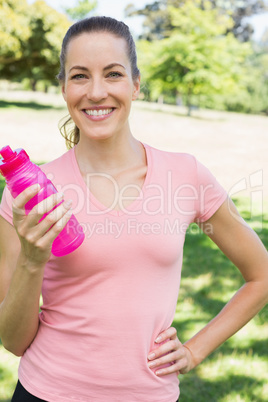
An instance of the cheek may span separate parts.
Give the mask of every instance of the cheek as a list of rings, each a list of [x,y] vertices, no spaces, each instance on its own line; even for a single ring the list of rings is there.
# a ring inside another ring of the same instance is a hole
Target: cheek
[[[125,101],[130,101],[131,103],[134,91],[133,86],[129,83],[125,83],[120,87],[120,91],[118,91],[118,95],[120,92],[121,97],[124,98]]]
[[[65,90],[65,99],[67,103],[67,107],[72,106],[80,100],[83,93],[82,88],[77,86],[75,87],[76,86],[67,85],[66,89]]]

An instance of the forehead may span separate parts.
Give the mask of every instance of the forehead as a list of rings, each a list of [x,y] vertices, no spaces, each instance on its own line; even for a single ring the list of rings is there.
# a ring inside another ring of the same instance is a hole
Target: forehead
[[[105,63],[105,60],[109,61],[119,61],[119,59],[126,62],[128,61],[127,46],[125,39],[116,36],[110,33],[104,32],[95,32],[91,33],[83,33],[71,39],[68,45],[67,49],[66,62],[69,63],[76,62],[80,59],[86,61],[96,61],[103,60]]]

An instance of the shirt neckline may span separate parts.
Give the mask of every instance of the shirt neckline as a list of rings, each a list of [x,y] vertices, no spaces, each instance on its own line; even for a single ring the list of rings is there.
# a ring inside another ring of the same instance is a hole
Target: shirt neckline
[[[119,210],[108,208],[104,205],[93,195],[88,187],[85,182],[80,171],[76,157],[75,152],[75,146],[70,150],[72,163],[77,180],[79,185],[81,186],[89,200],[97,209],[99,215],[107,215],[105,214],[116,216],[121,216],[126,215],[130,212],[136,211],[138,207],[143,201],[146,188],[151,179],[152,165],[151,151],[150,147],[146,144],[142,142],[140,142],[144,148],[146,154],[147,170],[145,177],[139,196],[134,199],[124,210]]]

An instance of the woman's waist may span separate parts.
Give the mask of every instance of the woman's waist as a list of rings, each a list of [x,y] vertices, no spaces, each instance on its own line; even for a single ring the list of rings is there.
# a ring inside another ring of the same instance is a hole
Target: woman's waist
[[[165,398],[165,392],[171,392],[172,398],[176,400],[175,390],[178,390],[178,380],[176,374],[160,378],[156,376],[153,370],[148,367],[147,360],[148,350],[147,341],[140,339],[138,333],[131,339],[114,329],[114,333],[107,333],[104,337],[95,331],[86,337],[63,333],[41,323],[37,336],[22,358],[20,368],[20,373],[38,387],[47,387],[52,394],[60,389],[65,391],[67,396],[80,392],[85,395],[102,395],[113,401],[111,396],[126,395],[132,390],[134,395],[140,395],[132,401],[150,401],[149,395],[153,395]],[[152,402],[156,401],[152,397]]]

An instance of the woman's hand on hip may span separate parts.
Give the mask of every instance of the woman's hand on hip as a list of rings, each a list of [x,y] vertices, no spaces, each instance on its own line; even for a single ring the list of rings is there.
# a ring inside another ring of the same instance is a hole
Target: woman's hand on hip
[[[176,373],[177,375],[182,374],[189,372],[193,365],[192,356],[190,350],[181,343],[178,338],[176,329],[173,327],[171,327],[159,334],[155,341],[156,345],[160,343],[162,344],[156,348],[149,353],[148,358],[148,366],[155,370],[155,374],[158,376],[164,376],[169,374]],[[161,367],[159,366],[168,365],[167,367]]]

